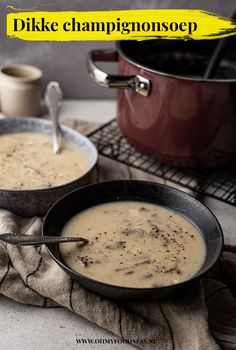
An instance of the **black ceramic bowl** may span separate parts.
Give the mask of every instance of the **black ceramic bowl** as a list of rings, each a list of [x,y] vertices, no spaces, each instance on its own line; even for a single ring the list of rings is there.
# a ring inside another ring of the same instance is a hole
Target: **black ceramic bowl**
[[[205,240],[206,246],[206,255],[204,263],[198,273],[190,279],[181,283],[164,287],[152,288],[135,288],[121,287],[107,284],[94,280],[72,270],[66,265],[61,256],[58,245],[52,245],[48,246],[48,250],[53,258],[70,277],[78,281],[80,285],[106,297],[121,299],[153,299],[166,296],[199,278],[211,268],[217,261],[221,254],[223,245],[223,236],[221,228],[217,220],[210,210],[198,201],[189,195],[183,192],[170,187],[153,182],[126,180],[121,181],[115,181],[98,183],[81,188],[66,195],[54,204],[48,212],[43,223],[43,235],[51,235],[55,236],[59,235],[66,222],[73,216],[89,207],[99,204],[107,202],[123,200],[130,200],[143,201],[156,204],[176,211],[188,218],[201,232]]]

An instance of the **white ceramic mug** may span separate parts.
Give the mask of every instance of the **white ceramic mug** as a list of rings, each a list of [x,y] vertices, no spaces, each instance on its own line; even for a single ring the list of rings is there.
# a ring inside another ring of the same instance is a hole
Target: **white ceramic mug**
[[[7,116],[13,117],[18,116],[38,116],[40,113],[41,87],[42,71],[39,69],[33,66],[21,64],[12,64],[0,67],[0,111]]]

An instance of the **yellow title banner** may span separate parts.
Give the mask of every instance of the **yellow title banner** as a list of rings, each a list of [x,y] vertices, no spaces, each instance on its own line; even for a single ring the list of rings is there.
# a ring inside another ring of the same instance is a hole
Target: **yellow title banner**
[[[6,31],[8,37],[32,41],[70,41],[93,40],[141,40],[158,38],[167,39],[214,39],[236,34],[236,23],[215,14],[199,10],[190,10],[184,9],[180,10],[145,10],[140,10],[99,11],[87,12],[73,12],[69,11],[59,12],[47,12],[43,11],[39,12],[30,11],[14,12],[7,14],[7,26]]]

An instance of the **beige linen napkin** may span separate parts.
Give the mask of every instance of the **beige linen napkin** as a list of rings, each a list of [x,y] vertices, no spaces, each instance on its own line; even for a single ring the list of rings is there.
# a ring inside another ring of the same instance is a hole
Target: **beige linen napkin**
[[[45,307],[62,306],[71,310],[81,316],[121,337],[125,343],[131,342],[141,349],[180,350],[230,349],[236,349],[236,252],[231,249],[226,250],[219,269],[210,275],[208,279],[197,282],[190,287],[166,299],[153,302],[123,301],[113,301],[99,296],[83,288],[76,282],[70,279],[53,260],[49,255],[45,247],[17,247],[0,243],[0,293],[21,303]],[[40,235],[42,220],[37,217],[27,219],[18,217],[8,211],[0,210],[0,233],[9,232],[20,234]],[[156,180],[158,179],[105,158],[100,157],[94,180],[97,181],[109,179],[130,178]]]

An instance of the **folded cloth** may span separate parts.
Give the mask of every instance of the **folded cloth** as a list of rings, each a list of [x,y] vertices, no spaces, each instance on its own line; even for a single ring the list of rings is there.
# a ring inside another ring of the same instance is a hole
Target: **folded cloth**
[[[63,306],[121,337],[125,341],[134,343],[141,349],[168,349],[172,350],[201,349],[236,349],[236,297],[236,251],[232,248],[225,250],[219,269],[207,278],[195,283],[188,288],[166,299],[153,302],[130,301],[122,302],[113,301],[99,296],[83,288],[76,282],[70,279],[53,260],[48,253],[45,246],[36,247],[32,246],[21,247],[0,243],[0,293],[21,303],[46,307]],[[8,232],[31,235],[40,235],[42,222],[41,218],[36,217],[28,219],[19,217],[5,210],[0,210],[0,233]]]

